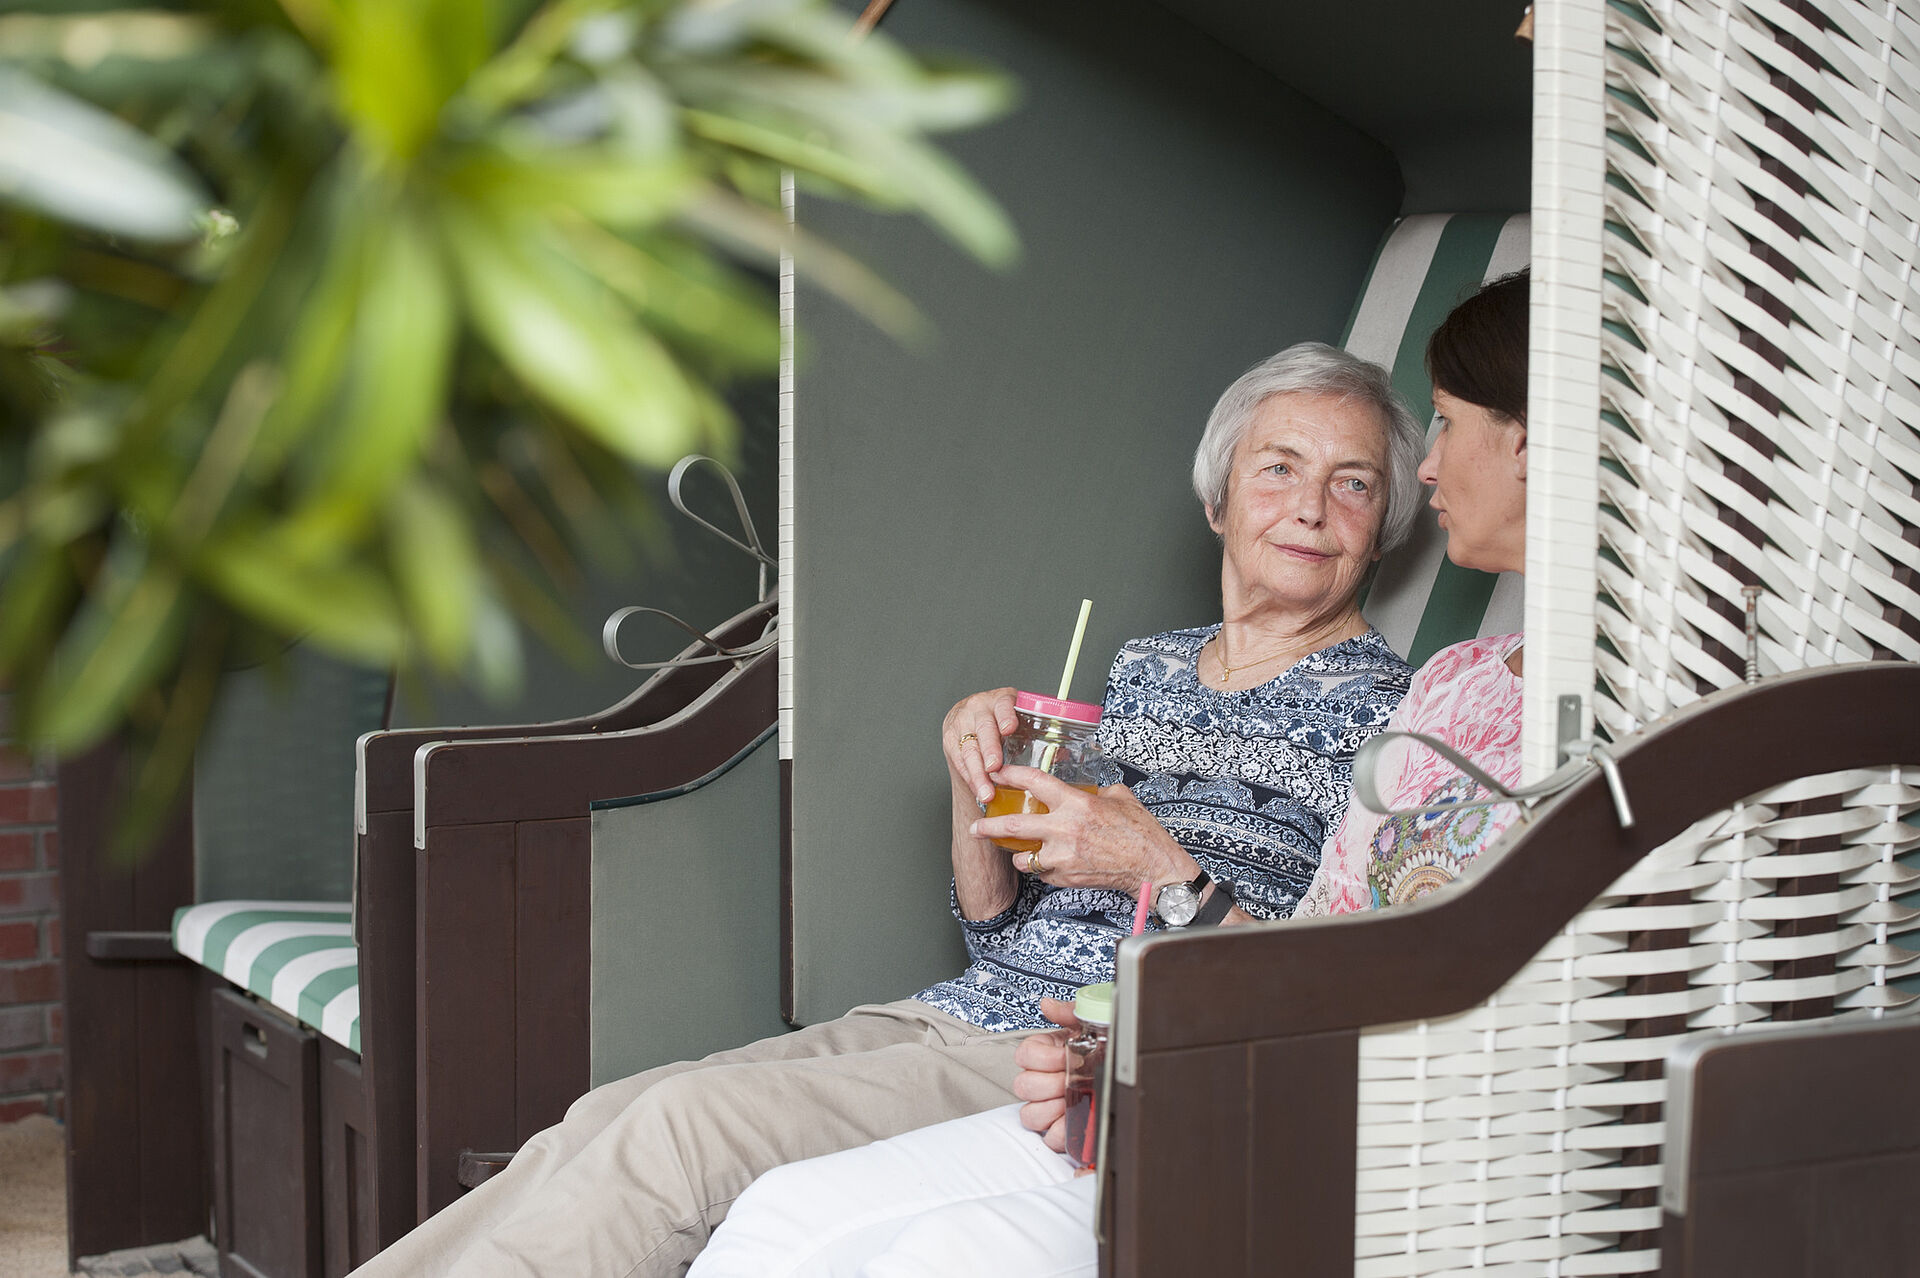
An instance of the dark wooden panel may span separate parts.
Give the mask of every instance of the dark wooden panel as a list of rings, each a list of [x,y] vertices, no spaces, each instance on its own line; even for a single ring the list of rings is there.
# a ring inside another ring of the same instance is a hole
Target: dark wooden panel
[[[88,936],[100,932],[158,932],[170,929],[172,911],[192,901],[192,827],[185,807],[135,858],[113,852],[110,834],[127,790],[122,751],[110,744],[60,765],[59,817],[62,834],[62,946],[64,1022],[67,1038],[68,1231],[70,1258],[191,1236],[205,1229],[208,1178],[195,1031],[200,1000],[192,966],[107,963],[88,955]]]
[[[410,1231],[419,1219],[415,1188],[416,1166],[416,869],[411,812],[379,812],[368,816],[366,831],[357,837],[356,916],[359,938],[361,1037],[375,1170],[374,1209],[382,1248]]]
[[[1358,1033],[1337,1032],[1253,1045],[1249,1170],[1246,1188],[1251,1225],[1245,1273],[1258,1273],[1275,1262],[1275,1240],[1283,1239],[1288,1272],[1303,1278],[1350,1275],[1353,1267],[1357,1150]]]
[[[1250,1054],[1244,1045],[1163,1053],[1141,1061],[1136,1085],[1117,1088],[1110,1149],[1124,1149],[1138,1174],[1122,1181],[1114,1212],[1116,1273],[1124,1278],[1154,1278],[1159,1275],[1244,1273],[1254,1216],[1250,1217],[1247,1190],[1250,1161]]]
[[[270,1278],[320,1278],[322,1271],[321,1189],[316,1035],[228,988],[214,990],[211,1009],[214,1098],[212,1121],[216,1230],[222,1270]]]
[[[429,830],[426,847],[417,851],[416,1205],[423,1219],[458,1195],[457,1162],[461,1148],[508,1149],[516,1148],[514,989],[516,919],[513,825],[505,823]]]
[[[590,1059],[591,903],[591,829],[586,815],[568,820],[519,823],[516,827],[517,924],[515,942],[516,1146],[564,1117],[567,1107],[590,1087]]]
[[[378,1251],[374,1172],[362,1061],[347,1049],[322,1037],[318,1042],[320,1053],[320,1132],[322,1188],[323,1261],[326,1278],[342,1278]]]
[[[1810,1034],[1755,1034],[1731,1038],[1702,1053],[1693,1070],[1687,1109],[1689,1120],[1688,1164],[1696,1177],[1880,1156],[1920,1149],[1920,1090],[1912,1086],[1913,1063],[1920,1059],[1920,1019],[1903,1014],[1878,1021],[1826,1026]]]
[[[1920,1050],[1920,1018],[1899,1014],[1875,1021],[1820,1026],[1805,1032],[1748,1034],[1710,1043],[1672,1086],[1685,1089],[1671,1116],[1687,1128],[1669,1175],[1685,1178],[1686,1214],[1667,1213],[1661,1237],[1663,1273],[1670,1278],[1776,1278],[1800,1274],[1920,1275],[1920,1215],[1912,1211],[1912,1186],[1920,1175],[1920,1096],[1911,1085],[1912,1064]]]

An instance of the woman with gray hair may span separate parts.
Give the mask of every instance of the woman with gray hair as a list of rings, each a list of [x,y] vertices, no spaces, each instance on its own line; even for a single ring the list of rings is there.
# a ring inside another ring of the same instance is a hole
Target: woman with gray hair
[[[1094,1183],[1063,1160],[1067,1052],[1058,1033],[1023,1036],[1016,1053],[1025,1069],[1013,1089],[1028,1104],[1008,1105],[774,1171],[750,1186],[690,1278],[780,1278],[785,1275],[915,1278],[986,1273],[1054,1278],[1091,1278],[1097,1268]],[[1524,566],[1529,284],[1524,273],[1491,282],[1452,311],[1428,344],[1428,359],[1440,429],[1419,471],[1446,532],[1448,558],[1462,567],[1504,572]],[[1417,898],[1456,876],[1501,834],[1514,809],[1467,803],[1481,794],[1444,758],[1393,740],[1375,777],[1394,813],[1381,814],[1350,804],[1294,917],[1386,906]],[[1506,786],[1519,780],[1520,635],[1482,637],[1445,648],[1423,667],[1393,716],[1392,731],[1422,733],[1449,743]],[[1209,437],[1196,464],[1196,485],[1217,527],[1226,524],[1227,582],[1235,580],[1233,561],[1256,562],[1231,531],[1260,506],[1248,481],[1265,482],[1262,463],[1307,439],[1324,438],[1325,406],[1293,394],[1261,395],[1269,372],[1324,358],[1296,348],[1257,368],[1225,395],[1214,417],[1229,443]],[[1264,1113],[1312,1107],[1315,1097],[1288,1095],[1284,1076],[1265,1079],[1258,1099]],[[1291,517],[1265,523],[1269,542],[1292,543],[1301,504]],[[1074,1008],[1051,1003],[1047,1017],[1072,1029]],[[1191,1097],[1196,1104],[1245,1105],[1248,1096]],[[1226,591],[1228,626],[1206,644],[1231,635],[1236,593]],[[1273,1264],[1284,1271],[1287,1237],[1274,1238]],[[1195,1229],[1205,1229],[1206,1203],[1194,1203]],[[1276,435],[1273,425],[1290,419],[1301,429]],[[1344,488],[1336,469],[1329,492]]]
[[[954,906],[972,961],[963,975],[921,991],[915,1001],[965,1023],[1000,1032],[1043,1028],[1041,1001],[1111,977],[1117,942],[1128,933],[1145,884],[1149,926],[1157,930],[1289,918],[1316,874],[1322,845],[1346,812],[1354,752],[1385,724],[1406,690],[1411,672],[1361,616],[1357,596],[1382,555],[1406,536],[1419,506],[1422,432],[1379,367],[1326,345],[1298,344],[1252,367],[1218,399],[1194,457],[1193,487],[1221,544],[1221,622],[1126,643],[1111,668],[1098,735],[1122,782],[1088,794],[1036,769],[1005,765],[1001,740],[1015,726],[1012,688],[977,694],[954,706],[942,728],[952,786]],[[999,1159],[941,1145],[945,1133],[980,1134],[1015,1159],[1059,1160],[1021,1127],[1017,1106],[1007,1106],[776,1171],[755,1183],[692,1274],[858,1273],[921,1208],[998,1192],[1018,1180]],[[1041,814],[979,817],[995,786],[1023,788],[1047,806]],[[1008,853],[994,842],[1020,839],[1038,850]],[[997,1032],[992,1039],[1026,1041],[1028,1034]]]
[[[1347,806],[1354,752],[1385,725],[1407,689],[1411,671],[1359,615],[1358,593],[1382,554],[1405,535],[1418,498],[1419,430],[1380,368],[1328,346],[1294,346],[1248,370],[1221,398],[1210,417],[1194,467],[1195,490],[1222,545],[1222,623],[1130,641],[1113,664],[1098,735],[1120,781],[1088,793],[1039,770],[1005,765],[1002,737],[1015,727],[1014,689],[971,695],[946,715],[941,738],[952,785],[952,905],[972,961],[965,972],[917,994],[695,1062],[671,1065],[595,1089],[518,1153],[507,1169],[377,1257],[361,1272],[383,1277],[680,1273],[751,1180],[772,1168],[995,1108],[1010,1099],[1021,1032],[1044,1028],[1041,1001],[1111,977],[1116,941],[1128,932],[1145,882],[1155,929],[1288,917],[1314,877],[1322,844]],[[982,818],[997,785],[1026,790],[1048,806],[1039,813]],[[861,926],[861,901],[848,902],[848,927]],[[1033,851],[1009,852],[994,840],[1024,840]]]
[[[1382,555],[1406,538],[1423,496],[1416,476],[1424,435],[1379,366],[1322,343],[1302,343],[1260,362],[1234,382],[1216,403],[1196,451],[1192,484],[1222,545],[1220,624],[1130,641],[1112,666],[1100,737],[1127,782],[1091,796],[1027,768],[1001,768],[1000,738],[1014,723],[1012,689],[976,694],[947,715],[943,742],[954,789],[956,906],[974,961],[967,973],[918,996],[974,1023],[1012,1029],[1036,1027],[1035,996],[1061,997],[1089,978],[1080,952],[1112,953],[1099,931],[1128,926],[1141,881],[1155,885],[1154,919],[1175,925],[1288,917],[1314,873],[1320,845],[1346,807],[1352,751],[1381,725],[1404,689],[1405,667],[1361,615],[1358,597]],[[974,818],[996,781],[1032,792],[1049,809],[1045,814]],[[992,841],[1040,841],[1040,851],[1011,857]],[[1082,889],[1082,896],[1055,897],[1053,889]]]

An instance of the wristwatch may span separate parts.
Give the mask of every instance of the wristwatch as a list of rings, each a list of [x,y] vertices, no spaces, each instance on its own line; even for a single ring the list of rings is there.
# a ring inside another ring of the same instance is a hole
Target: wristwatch
[[[1163,885],[1155,896],[1154,911],[1167,926],[1177,928],[1184,927],[1193,922],[1199,911],[1202,893],[1212,880],[1203,868],[1193,880]]]

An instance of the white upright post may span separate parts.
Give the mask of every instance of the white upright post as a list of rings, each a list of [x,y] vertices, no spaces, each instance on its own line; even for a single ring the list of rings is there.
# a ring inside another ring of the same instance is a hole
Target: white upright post
[[[777,448],[778,464],[777,617],[778,660],[777,707],[777,739],[778,759],[793,759],[795,571],[795,423],[794,400],[795,270],[793,254],[790,247],[780,254],[778,290],[779,324]],[[796,221],[795,178],[791,171],[782,174],[782,204],[790,232]]]
[[[1561,697],[1579,697],[1579,734],[1589,731],[1594,671],[1601,331],[1601,301],[1605,163],[1605,0],[1544,0],[1535,4],[1532,193],[1532,284],[1523,732],[1524,778],[1534,780],[1555,768],[1561,733]]]

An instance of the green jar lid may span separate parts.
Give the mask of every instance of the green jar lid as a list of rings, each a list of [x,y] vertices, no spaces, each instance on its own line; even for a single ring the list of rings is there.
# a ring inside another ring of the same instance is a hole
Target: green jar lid
[[[1082,987],[1077,992],[1074,1009],[1076,1017],[1082,1022],[1108,1025],[1112,1024],[1112,1010],[1115,986],[1113,982],[1103,982]]]

